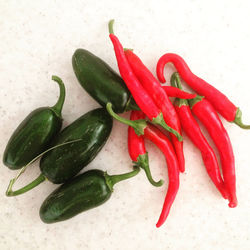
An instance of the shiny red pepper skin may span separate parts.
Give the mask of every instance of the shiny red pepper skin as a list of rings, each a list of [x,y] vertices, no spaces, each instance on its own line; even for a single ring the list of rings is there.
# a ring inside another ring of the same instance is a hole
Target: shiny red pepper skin
[[[150,124],[148,124],[148,126],[144,129],[144,133],[143,137],[151,141],[152,142],[161,150],[165,157],[167,163],[168,169],[168,173],[169,183],[167,193],[165,199],[160,217],[156,225],[158,227],[160,227],[165,221],[170,211],[170,209],[174,201],[179,188],[179,166],[177,158],[173,147],[167,136],[160,131],[159,129],[154,126]],[[140,111],[131,111],[135,113],[136,113],[137,119],[145,119],[145,115]]]
[[[211,85],[195,75],[191,71],[186,63],[183,58],[176,54],[171,53],[167,53],[160,58],[157,64],[157,74],[158,78],[161,82],[165,82],[164,73],[164,66],[169,62],[173,63],[175,67],[185,82],[193,89],[199,94],[206,97],[206,98],[223,117],[228,121],[232,122],[236,119],[236,115],[238,108],[222,93]]]
[[[148,117],[151,120],[159,115],[160,111],[146,91],[141,85],[141,84],[135,76],[125,56],[123,48],[117,37],[113,34],[110,34],[109,36],[113,44],[117,60],[119,71],[123,79],[131,93],[137,104],[140,108]]]
[[[235,162],[233,150],[229,136],[213,106],[211,105],[209,101],[204,98],[200,97],[199,101],[194,100],[191,104],[192,111],[198,118],[203,124],[206,128],[214,142],[219,152],[221,163],[224,180],[225,186],[228,192],[229,196],[229,207],[237,207],[236,187],[235,164]]]
[[[188,103],[185,105],[178,105],[178,100],[175,105],[175,108],[179,117],[181,124],[182,128],[189,138],[198,149],[200,150],[203,160],[205,166],[208,174],[211,179],[216,187],[224,198],[227,199],[228,197],[227,191],[226,191],[223,180],[221,176],[219,167],[217,159],[215,154],[213,150],[202,133],[200,128],[197,122],[193,116],[189,107]]]
[[[142,85],[143,87],[152,98],[158,108],[162,111],[163,117],[166,122],[169,126],[175,130],[181,135],[181,128],[179,119],[175,110],[167,94],[164,90],[159,82],[148,69],[143,63],[138,56],[134,54],[131,50],[125,50],[125,55],[134,73]],[[174,145],[179,164],[179,170],[183,173],[185,170],[185,161],[183,151],[183,142],[178,141],[178,140],[174,134],[171,134],[171,138]]]
[[[138,136],[135,132],[133,128],[130,125],[128,128],[128,149],[130,157],[132,161],[137,162],[138,157],[141,155],[145,155],[146,153],[145,145],[144,143],[144,139],[142,136]],[[132,119],[134,120],[136,120],[137,119]],[[133,113],[132,111],[131,113]]]
[[[163,182],[162,180],[161,180],[157,182],[153,180],[150,169],[149,164],[148,153],[146,152],[144,139],[143,136],[139,136],[135,133],[134,129],[130,126],[128,128],[128,149],[130,157],[134,164],[135,164],[144,170],[149,181],[152,185],[157,187],[162,186]],[[132,111],[130,116],[130,120],[138,120],[138,113]]]
[[[181,90],[178,88],[170,86],[161,86],[164,90],[168,96],[169,97],[174,97],[184,99],[192,99],[196,97],[197,96],[196,94],[192,94],[185,91]]]

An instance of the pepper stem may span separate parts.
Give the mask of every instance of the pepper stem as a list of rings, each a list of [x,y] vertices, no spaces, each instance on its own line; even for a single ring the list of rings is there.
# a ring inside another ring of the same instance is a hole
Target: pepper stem
[[[114,23],[114,19],[113,19],[109,21],[108,26],[109,30],[109,34],[114,34],[113,27]]]
[[[60,93],[57,103],[52,107],[51,107],[56,114],[60,117],[61,117],[61,113],[62,109],[65,99],[65,87],[63,81],[57,76],[53,75],[52,78],[52,80],[56,81],[58,84],[60,89]]]
[[[180,77],[178,72],[174,72],[171,77],[170,82],[171,80],[171,86],[179,88],[181,90],[183,89],[181,83]]]
[[[127,103],[124,111],[127,112],[125,111],[136,110],[140,110],[140,109],[136,103],[133,97],[131,96],[133,95],[131,95]]]
[[[140,135],[144,135],[144,129],[145,129],[147,125],[146,121],[142,119],[136,120],[131,121],[131,120],[124,118],[118,115],[114,112],[112,108],[112,104],[110,102],[106,104],[106,108],[110,115],[114,118],[122,123],[123,123],[134,128],[136,134],[140,136]]]
[[[170,82],[171,82],[171,86],[179,88],[181,90],[182,90],[182,86],[179,74],[177,73],[179,72],[174,72],[171,77]],[[174,105],[178,105],[180,107],[186,105],[184,106],[188,106],[188,101],[184,99],[176,98],[176,104]]]
[[[160,113],[159,114],[157,117],[153,118],[151,122],[154,124],[159,125],[171,133],[172,133],[176,136],[179,141],[183,141],[183,137],[175,130],[167,125],[163,117],[163,115],[164,114]]]
[[[22,188],[15,191],[12,190],[12,188],[14,184],[25,171],[29,165],[30,165],[35,162],[35,161],[46,153],[56,148],[63,146],[67,144],[73,143],[79,141],[83,140],[81,139],[76,139],[78,140],[69,141],[55,146],[48,149],[37,156],[33,159],[26,165],[22,168],[21,169],[17,176],[13,179],[11,179],[6,192],[6,196],[14,196],[22,194],[32,189],[38,185],[46,179],[46,177],[41,174],[40,176],[33,181],[27,185]]]
[[[146,154],[140,155],[137,157],[137,161],[133,161],[133,163],[140,167],[145,171],[147,178],[152,185],[158,187],[162,186],[164,182],[163,180],[159,180],[158,182],[154,181],[152,177],[149,165],[148,154],[149,153],[144,153]]]
[[[112,192],[113,190],[113,186],[117,183],[119,182],[130,178],[133,177],[139,173],[140,169],[138,166],[133,166],[134,170],[130,172],[124,174],[116,175],[111,175],[111,176],[106,173],[108,172],[105,172],[104,176],[107,184]]]
[[[6,192],[6,196],[16,196],[24,193],[32,189],[37,186],[41,183],[46,180],[45,176],[42,174],[40,174],[36,179],[24,187],[18,190],[14,191],[12,191],[12,188],[15,182],[15,179],[12,179],[10,182]]]
[[[198,95],[194,98],[189,100],[189,105],[191,109],[192,109],[195,104],[201,101],[204,97],[199,95]]]
[[[246,125],[242,123],[242,113],[240,109],[238,108],[236,112],[236,114],[235,118],[233,122],[239,126],[240,127],[244,129],[250,129],[250,125]]]

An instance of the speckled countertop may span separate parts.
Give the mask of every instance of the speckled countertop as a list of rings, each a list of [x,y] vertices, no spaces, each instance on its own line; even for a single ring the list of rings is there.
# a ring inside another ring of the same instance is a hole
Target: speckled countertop
[[[245,121],[250,121],[250,94],[249,73],[250,43],[249,14],[250,4],[248,0],[240,1],[163,1],[95,1],[54,1],[45,0],[41,1],[0,1],[0,120],[0,159],[8,139],[15,128],[26,115],[35,108],[54,104],[58,95],[58,87],[51,79],[52,73],[60,76],[66,84],[67,95],[63,111],[64,127],[86,112],[98,106],[79,85],[73,72],[70,58],[77,48],[85,48],[102,58],[117,70],[113,49],[108,37],[107,23],[110,18],[116,18],[115,31],[125,47],[133,48],[147,66],[154,72],[157,60],[164,52],[176,52],[184,57],[194,72],[221,90],[242,109]],[[249,163],[250,131],[245,131],[223,120],[234,147],[237,177],[237,191],[239,203],[238,208],[230,209],[213,186],[206,173],[199,152],[184,135],[184,147],[186,159],[186,173],[181,175],[180,189],[167,221],[159,230],[155,227],[165,195],[167,184],[160,188],[155,188],[148,184],[143,173],[132,179],[117,185],[111,199],[102,206],[79,215],[70,220],[61,223],[46,225],[40,221],[38,211],[43,200],[56,186],[48,182],[41,185],[23,196],[8,198],[4,194],[9,181],[17,174],[2,165],[0,177],[0,249],[41,250],[73,249],[108,250],[153,250],[178,249],[217,250],[250,249],[249,229],[250,217],[250,170]],[[114,122],[114,128],[108,142],[98,156],[86,169],[99,168],[114,174],[128,171],[132,165],[127,153],[126,126]],[[166,165],[163,155],[153,144],[147,143],[152,171],[155,178],[167,179]],[[39,174],[38,162],[22,176],[16,187],[24,185]],[[174,69],[169,67],[168,74]]]

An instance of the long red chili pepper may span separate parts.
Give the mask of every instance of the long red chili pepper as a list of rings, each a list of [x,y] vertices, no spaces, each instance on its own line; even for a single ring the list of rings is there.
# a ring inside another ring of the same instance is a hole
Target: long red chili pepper
[[[187,100],[181,99],[176,99],[174,105],[180,120],[182,128],[193,143],[200,151],[208,174],[211,179],[224,198],[227,199],[228,197],[227,191],[220,173],[218,162],[215,154],[213,150],[202,133],[200,127],[195,119],[192,114]],[[177,86],[180,88],[182,88],[179,76],[177,72],[171,75],[171,86]]]
[[[144,139],[142,136],[138,136],[135,132],[133,128],[130,125],[128,128],[128,149],[130,157],[135,164],[140,167],[144,170],[149,181],[152,185],[157,186],[157,187],[162,186],[163,182],[163,180],[161,180],[157,182],[153,180],[149,167],[148,152],[146,152]],[[131,120],[138,120],[137,113],[135,112],[131,112],[130,119]]]
[[[167,93],[168,97],[174,97],[184,99],[192,99],[196,97],[197,96],[196,94],[192,94],[175,87],[169,86],[162,86],[162,87],[166,93]]]
[[[173,147],[167,136],[162,133],[159,129],[154,126],[150,124],[148,124],[144,131],[144,137],[147,139],[151,141],[161,150],[165,157],[167,163],[168,169],[168,173],[169,183],[167,193],[165,199],[160,217],[156,225],[158,227],[160,227],[165,221],[170,211],[170,209],[174,201],[179,188],[179,176],[178,161]],[[145,119],[145,115],[140,111],[132,111],[134,119]]]
[[[220,157],[222,169],[224,180],[225,185],[229,195],[229,207],[233,208],[237,206],[236,187],[235,164],[234,155],[230,139],[227,132],[224,127],[217,113],[213,107],[208,100],[201,96],[197,96],[197,97],[189,101],[189,103],[193,112],[204,125],[209,133],[215,144],[218,149]]]
[[[242,122],[242,114],[241,110],[234,105],[225,95],[211,85],[195,75],[191,71],[186,63],[183,58],[176,54],[171,53],[167,53],[160,58],[157,64],[157,74],[158,78],[161,82],[165,82],[164,73],[164,66],[169,62],[173,63],[179,73],[186,83],[192,88],[199,94],[206,97],[206,98],[223,117],[230,122],[233,122],[242,128],[246,129],[250,129],[250,125],[244,125]]]
[[[177,137],[179,141],[183,140],[182,136],[175,130],[168,126],[165,122],[162,113],[156,105],[150,96],[142,86],[134,74],[127,60],[122,46],[118,39],[114,34],[113,29],[113,24],[114,20],[109,21],[109,31],[110,35],[109,36],[113,44],[118,65],[119,70],[122,77],[128,88],[133,96],[135,101],[140,108],[148,117],[153,123],[161,126],[165,129],[172,133]]]
[[[179,119],[177,114],[172,104],[169,99],[167,93],[163,89],[161,85],[158,81],[143,63],[138,56],[134,54],[132,50],[125,50],[125,54],[128,61],[134,73],[144,88],[152,98],[158,108],[162,111],[163,117],[166,122],[169,126],[175,130],[181,135],[181,128]],[[185,161],[183,151],[183,142],[178,141],[176,137],[172,133],[171,135],[172,141],[174,145],[179,164],[179,168],[181,172],[185,172]]]
[[[171,53],[167,53],[160,58],[157,64],[157,76],[162,83],[166,81],[164,77],[163,70],[164,72],[164,66],[169,62],[173,63],[177,70],[180,74],[184,81],[199,94],[206,97],[207,99],[214,107],[224,118],[230,122],[234,122],[236,124],[240,127],[246,129],[250,129],[250,125],[246,125],[242,123],[242,114],[241,110],[234,105],[226,96],[217,89],[194,74],[191,71],[186,63],[183,58],[176,54]]]

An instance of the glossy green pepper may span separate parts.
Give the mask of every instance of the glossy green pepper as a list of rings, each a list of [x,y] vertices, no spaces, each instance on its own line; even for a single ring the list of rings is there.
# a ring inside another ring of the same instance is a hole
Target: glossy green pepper
[[[78,80],[80,84],[88,93],[91,97],[92,96],[101,106],[106,107],[107,102],[111,102],[113,106],[115,112],[120,113],[131,110],[139,109],[122,79],[108,64],[101,59],[90,52],[84,49],[77,49],[74,54],[72,58],[72,63],[74,71]]]
[[[111,132],[112,128],[113,120],[106,110],[102,108],[100,108],[90,111],[79,118],[67,127],[62,130],[54,139],[50,145],[51,150],[45,153],[42,157],[40,163],[40,167],[41,173],[39,177],[26,186],[18,190],[14,191],[11,190],[16,179],[11,180],[10,184],[6,193],[7,196],[15,196],[24,193],[38,185],[46,179],[56,184],[63,183],[73,177],[91,161],[92,161],[105,144]]]
[[[53,223],[66,220],[82,212],[96,207],[102,204],[107,201],[110,197],[113,191],[113,187],[116,183],[134,176],[139,172],[139,167],[135,167],[134,171],[124,174],[111,176],[104,172],[100,170],[90,170],[74,178],[61,186],[49,195],[43,203],[40,209],[40,217],[43,222],[48,223]]]
[[[45,107],[39,108],[30,113],[21,123],[16,129],[10,138],[4,152],[3,159],[3,163],[11,169],[15,170],[20,168],[24,166],[30,162],[34,158],[38,155],[45,150],[51,140],[60,130],[62,125],[62,121],[61,112],[64,102],[65,98],[65,86],[60,78],[56,76],[52,76],[52,79],[58,83],[60,88],[60,95],[58,100],[56,104],[52,107]]]

